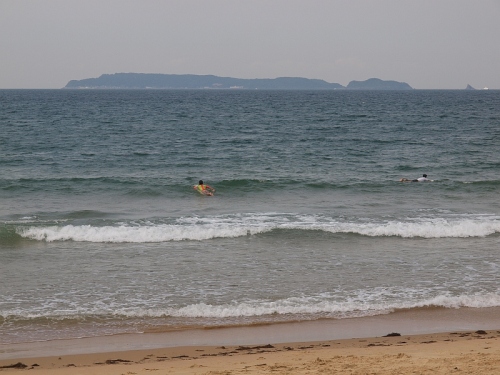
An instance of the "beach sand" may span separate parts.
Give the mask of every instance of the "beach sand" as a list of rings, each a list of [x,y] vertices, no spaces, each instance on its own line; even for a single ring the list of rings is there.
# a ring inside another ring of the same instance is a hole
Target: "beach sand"
[[[500,374],[500,308],[480,308],[445,309],[425,308],[369,317],[346,319],[327,319],[305,322],[209,329],[192,329],[136,334],[126,334],[65,340],[0,345],[0,374],[18,374],[29,370],[32,374],[105,375],[179,374],[221,375],[238,374],[488,374]]]
[[[18,374],[29,370],[32,374],[108,375],[179,374],[208,374],[212,375],[247,374],[444,374],[498,374],[500,370],[500,330],[476,331],[350,339],[327,341],[246,346],[194,346],[165,348],[30,358],[0,360],[1,374]]]

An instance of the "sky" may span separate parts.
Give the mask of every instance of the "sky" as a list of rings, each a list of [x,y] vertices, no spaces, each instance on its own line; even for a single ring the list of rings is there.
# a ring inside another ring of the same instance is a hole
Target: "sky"
[[[372,78],[405,82],[416,89],[463,89],[469,84],[476,88],[500,89],[500,0],[201,0],[0,0],[0,89],[29,88],[62,88],[71,80],[99,77],[103,74],[122,73],[207,74],[239,78],[306,77],[346,85],[353,80],[361,81]]]

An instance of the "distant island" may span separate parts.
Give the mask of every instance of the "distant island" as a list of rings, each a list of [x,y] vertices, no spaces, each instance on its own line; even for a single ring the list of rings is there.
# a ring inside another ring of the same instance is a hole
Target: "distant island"
[[[376,78],[372,78],[365,81],[352,81],[348,84],[346,88],[352,90],[412,90],[411,86],[404,82],[390,81],[384,81]]]
[[[71,80],[63,89],[226,89],[267,90],[370,90],[412,90],[411,86],[404,82],[386,81],[374,78],[364,81],[352,81],[345,87],[337,83],[330,83],[323,80],[294,77],[282,77],[271,79],[245,79],[225,77],[220,77],[212,75],[195,75],[187,74],[183,75],[169,74],[127,73],[118,73],[114,74],[104,74],[97,78],[91,78],[79,80]]]

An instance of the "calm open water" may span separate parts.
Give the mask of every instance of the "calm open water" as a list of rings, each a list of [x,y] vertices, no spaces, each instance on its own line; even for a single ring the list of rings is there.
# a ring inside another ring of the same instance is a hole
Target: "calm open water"
[[[0,344],[132,332],[159,331],[184,327],[215,326],[365,316],[429,307],[448,308],[500,306],[500,91],[415,91],[403,92],[310,91],[194,91],[0,90]],[[191,188],[200,178],[217,190],[215,197],[202,197]],[[400,183],[399,178],[418,178],[425,172],[433,183]]]

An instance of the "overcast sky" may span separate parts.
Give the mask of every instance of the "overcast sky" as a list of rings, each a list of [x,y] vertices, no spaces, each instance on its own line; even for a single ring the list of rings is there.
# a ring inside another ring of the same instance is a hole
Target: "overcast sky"
[[[321,79],[346,85],[352,80],[365,80],[372,77],[406,82],[416,89],[463,89],[469,84],[476,88],[500,89],[500,0],[196,0],[0,0],[0,88],[62,88],[71,80],[97,77],[103,74],[125,72],[179,74],[209,74],[240,78],[304,77]]]

